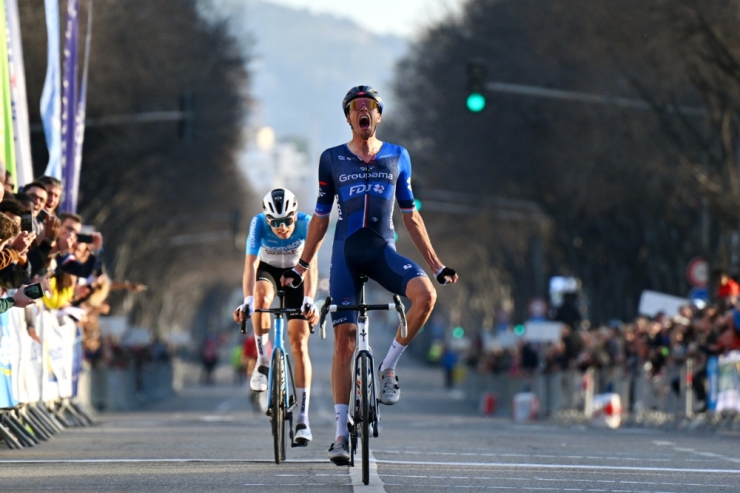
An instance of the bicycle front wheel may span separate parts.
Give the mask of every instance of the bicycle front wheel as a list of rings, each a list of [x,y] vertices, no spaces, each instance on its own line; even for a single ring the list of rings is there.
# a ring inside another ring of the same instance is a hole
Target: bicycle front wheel
[[[279,347],[273,351],[272,362],[271,397],[271,417],[274,448],[274,456],[276,464],[280,464],[285,458],[285,414],[286,410],[285,393],[285,386],[284,359],[283,352]]]
[[[361,386],[362,390],[361,403],[361,421],[362,461],[362,480],[365,485],[369,485],[369,441],[370,435],[369,431],[370,417],[370,399],[369,376],[368,374],[371,369],[368,355],[362,354],[360,358]]]

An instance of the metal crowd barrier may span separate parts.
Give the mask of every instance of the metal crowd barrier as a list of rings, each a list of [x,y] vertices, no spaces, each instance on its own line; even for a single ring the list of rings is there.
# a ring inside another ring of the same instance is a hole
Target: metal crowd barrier
[[[694,394],[693,380],[696,369],[694,360],[689,359],[679,364],[668,365],[654,376],[643,368],[633,373],[618,367],[599,369],[590,368],[586,371],[570,370],[553,373],[511,374],[483,374],[469,372],[461,385],[471,405],[486,407],[484,413],[499,417],[512,417],[514,413],[513,404],[517,393],[532,393],[538,402],[538,417],[555,417],[563,413],[576,413],[586,417],[591,416],[594,396],[606,393],[617,394],[621,403],[621,413],[624,418],[631,418],[638,421],[647,415],[662,415],[667,419],[695,417],[698,402]],[[711,360],[707,365],[707,394],[706,411],[710,413],[730,411],[740,413],[740,351]],[[487,401],[487,406],[478,404]]]
[[[0,315],[0,439],[11,449],[30,447],[47,440],[66,428],[88,426],[94,422],[89,415],[76,401],[79,377],[82,365],[82,333],[70,317],[58,317],[48,311],[39,309],[35,316],[34,327],[42,343],[36,341],[28,334],[24,310],[12,309]]]

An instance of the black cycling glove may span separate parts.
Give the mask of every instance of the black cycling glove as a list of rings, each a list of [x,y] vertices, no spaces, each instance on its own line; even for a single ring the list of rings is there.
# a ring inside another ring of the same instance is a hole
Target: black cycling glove
[[[287,286],[292,288],[296,288],[302,284],[303,280],[303,276],[294,269],[287,270],[283,273],[282,277],[291,282]]]
[[[455,270],[445,266],[437,273],[436,278],[439,283],[443,285],[451,282],[447,280],[446,277],[452,277],[456,274]]]

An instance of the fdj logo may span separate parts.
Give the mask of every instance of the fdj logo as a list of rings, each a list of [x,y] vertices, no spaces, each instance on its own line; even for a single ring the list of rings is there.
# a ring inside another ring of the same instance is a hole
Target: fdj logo
[[[386,186],[379,184],[372,185],[368,184],[361,184],[359,185],[354,185],[350,187],[349,192],[350,196],[367,193],[371,191],[378,194],[382,194]]]
[[[355,185],[350,187],[349,194],[350,196],[355,195],[362,194],[367,192],[371,189],[371,185],[360,184],[362,185]]]

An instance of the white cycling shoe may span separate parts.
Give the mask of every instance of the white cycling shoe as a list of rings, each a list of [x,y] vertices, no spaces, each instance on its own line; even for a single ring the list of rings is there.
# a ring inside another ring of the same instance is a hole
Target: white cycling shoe
[[[295,446],[306,447],[311,440],[312,442],[312,437],[311,430],[309,425],[305,423],[300,423],[296,425],[296,431],[294,437]]]
[[[250,386],[253,391],[257,392],[261,392],[266,391],[268,387],[268,383],[269,367],[261,365],[254,370],[250,380]]]
[[[380,374],[380,393],[378,400],[385,405],[395,405],[400,399],[401,390],[398,382],[398,378],[394,369],[385,369]]]

